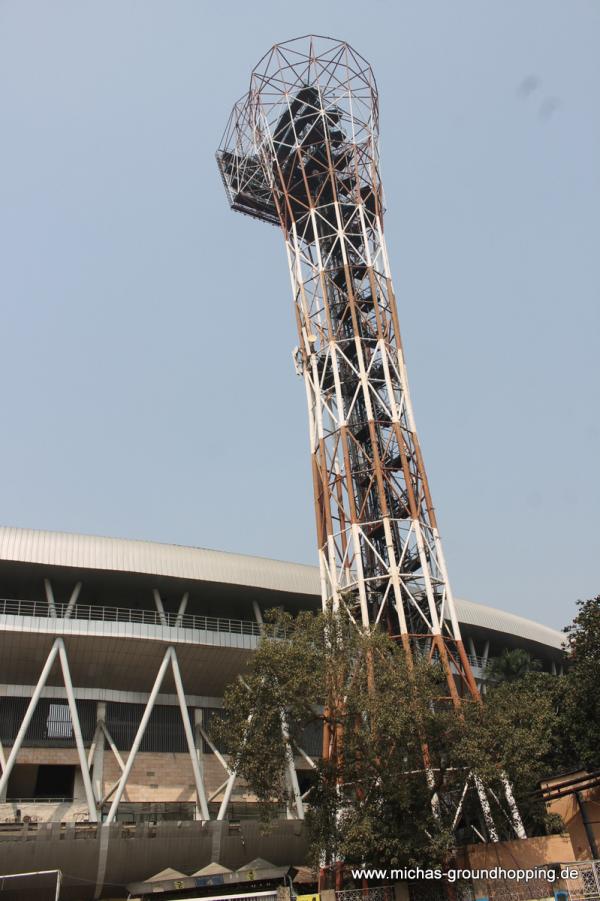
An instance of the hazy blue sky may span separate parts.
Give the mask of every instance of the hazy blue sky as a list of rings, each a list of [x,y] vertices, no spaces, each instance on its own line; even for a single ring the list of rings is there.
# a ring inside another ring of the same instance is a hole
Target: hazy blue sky
[[[120,0],[89,2],[0,0],[0,275],[2,415],[0,521],[5,524],[190,544],[312,563],[316,557],[304,390],[292,367],[291,350],[296,340],[283,242],[278,231],[229,211],[213,157],[232,104],[246,89],[250,70],[271,44],[312,31],[348,40],[373,64],[380,90],[383,175],[388,209],[386,224],[417,420],[456,594],[560,626],[572,617],[575,599],[599,593],[600,325],[600,3],[596,0],[486,0],[208,3],[190,0]]]

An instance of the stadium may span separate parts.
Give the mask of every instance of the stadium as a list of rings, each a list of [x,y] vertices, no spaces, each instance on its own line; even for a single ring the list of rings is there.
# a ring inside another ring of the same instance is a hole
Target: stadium
[[[309,566],[198,548],[4,527],[0,531],[0,633],[1,647],[0,730],[2,771],[0,869],[3,873],[60,868],[67,877],[64,897],[107,897],[111,887],[146,879],[167,868],[189,874],[213,863],[240,869],[258,857],[282,867],[304,862],[303,801],[282,813],[276,830],[262,834],[251,795],[210,739],[210,719],[220,712],[225,686],[242,673],[260,639],[262,612],[277,606],[291,612],[320,609],[319,571]],[[562,667],[562,634],[531,620],[477,603],[459,599],[456,610],[474,674],[481,682],[486,664],[507,648],[524,648],[550,673]],[[310,769],[321,752],[321,736],[308,733],[294,760],[294,777],[302,795]]]

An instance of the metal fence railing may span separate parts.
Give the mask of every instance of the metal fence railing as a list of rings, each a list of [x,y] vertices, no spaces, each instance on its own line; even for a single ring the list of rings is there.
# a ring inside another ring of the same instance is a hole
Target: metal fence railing
[[[579,861],[571,864],[565,866],[578,874],[577,875],[565,880],[570,901],[598,901],[600,898],[600,860],[590,860],[586,861]]]
[[[7,615],[48,618],[66,618],[76,620],[114,622],[163,626],[202,631],[223,632],[231,634],[257,636],[261,635],[260,626],[255,621],[187,614],[166,613],[146,609],[77,604],[71,607],[65,603],[55,603],[53,607],[46,602],[26,600],[0,599],[0,616]]]
[[[6,802],[14,805],[33,804],[64,804],[73,802],[73,795],[69,797],[55,796],[48,796],[40,797],[36,796],[32,797],[9,797]]]
[[[486,668],[490,661],[490,658],[485,658],[479,655],[467,654],[468,659],[472,667],[473,666],[482,669]]]

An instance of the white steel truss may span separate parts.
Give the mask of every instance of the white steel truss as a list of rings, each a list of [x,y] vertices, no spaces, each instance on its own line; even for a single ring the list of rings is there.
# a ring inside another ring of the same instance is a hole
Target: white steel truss
[[[202,723],[202,710],[194,707],[194,724],[190,723],[188,708],[190,697],[186,697],[175,647],[170,645],[164,653],[149,694],[145,699],[144,711],[128,755],[124,759],[106,723],[106,700],[97,700],[96,726],[86,755],[75,696],[81,696],[83,691],[73,688],[64,637],[57,637],[52,645],[35,686],[23,687],[23,691],[31,690],[31,697],[8,757],[0,741],[0,802],[4,801],[9,780],[41,697],[66,697],[85,791],[88,820],[98,822],[102,810],[110,801],[110,808],[104,822],[109,824],[114,821],[126,790],[129,779],[153,710],[160,698],[160,691],[167,673],[171,671],[193,773],[196,793],[196,807],[199,818],[204,821],[211,819],[208,804],[221,798],[217,819],[222,820],[226,818],[238,777],[237,771],[232,768],[215,745]],[[289,817],[304,818],[303,800],[300,795],[294,759],[286,724],[282,717],[282,732],[286,746],[286,774],[292,799],[288,812]],[[82,586],[81,581],[75,584],[66,603],[57,603],[51,581],[45,578],[44,591],[52,617],[69,619],[75,610]],[[226,779],[207,797],[203,772],[202,739],[206,742],[225,772]],[[113,755],[121,772],[119,778],[105,790],[103,786],[104,754],[107,747]],[[64,690],[47,684],[57,658],[63,675]],[[166,626],[169,622],[159,590],[153,589],[153,599],[161,621]],[[189,600],[189,592],[184,592],[177,608],[174,625],[180,625]],[[143,698],[122,691],[126,703],[139,703]],[[316,764],[302,748],[296,747],[297,752],[314,768]],[[262,624],[262,616],[258,603],[253,604],[257,623]],[[96,696],[92,689],[82,694]],[[204,699],[195,699],[196,704]]]
[[[160,666],[125,765],[120,779],[115,785],[115,795],[105,822],[110,824],[114,819],[150,718],[155,702],[169,665],[171,666],[181,710],[185,734],[194,776],[198,803],[202,820],[209,820],[209,814],[204,784],[200,770],[194,739],[188,715],[181,677],[175,649],[169,646],[166,651]]]
[[[450,697],[477,696],[477,689],[463,645],[414,420],[383,228],[383,199],[379,171],[377,94],[373,74],[366,61],[344,42],[311,37],[274,46],[253,71],[249,93],[235,107],[217,157],[232,206],[262,220],[279,224],[284,232],[299,338],[295,359],[304,379],[308,406],[323,602],[344,610],[365,629],[381,621],[410,651],[438,658],[447,672]]]
[[[66,691],[82,777],[90,821],[94,822],[98,820],[95,800],[90,777],[89,767],[86,759],[80,724],[64,642],[62,638],[57,638],[54,642],[46,660],[24,717],[22,721],[0,778],[0,797],[4,796],[10,775],[30,724],[42,692],[57,657],[59,658]]]

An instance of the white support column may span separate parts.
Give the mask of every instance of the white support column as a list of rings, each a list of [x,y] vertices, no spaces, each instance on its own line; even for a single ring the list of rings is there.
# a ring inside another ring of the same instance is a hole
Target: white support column
[[[186,610],[189,598],[189,592],[185,592],[182,597],[178,610],[176,619],[175,624],[178,628],[182,625],[182,621]]]
[[[114,819],[140,745],[147,726],[166,671],[171,659],[171,647],[166,651],[160,666],[151,692],[139,726],[126,762],[125,768],[119,781],[113,801],[106,820],[106,824],[110,824]]]
[[[483,657],[483,663],[484,667],[487,666],[489,656],[490,644],[489,640],[485,642],[483,652],[482,659]]]
[[[290,741],[289,730],[286,718],[282,710],[281,717],[281,723],[282,733],[285,745],[285,750],[286,764],[288,771],[288,777],[293,800],[295,806],[298,819],[304,820],[304,807],[299,786],[296,769],[295,768],[294,757]]]
[[[202,708],[194,707],[193,710],[193,730],[194,746],[196,750],[196,755],[198,762],[202,783],[204,786],[204,763],[203,742],[199,727],[202,727],[203,719],[204,717]]]
[[[14,741],[14,743],[0,779],[0,798],[5,794],[8,781],[18,753],[20,749],[25,736],[38,703],[40,697],[59,650],[59,643],[62,639],[56,639],[50,651],[43,668],[22,722]]]
[[[490,841],[494,842],[498,842],[499,838],[493,819],[489,802],[481,779],[475,773],[473,777],[483,814]]]
[[[233,789],[237,776],[237,771],[233,770],[227,782],[224,795],[217,817],[218,821],[224,820],[226,815]]]
[[[155,602],[156,607],[159,615],[159,619],[162,625],[167,625],[167,620],[164,608],[160,594],[157,589],[153,589],[153,594]]]
[[[45,590],[49,611],[50,616],[56,616],[56,608],[54,595],[51,583],[49,579],[44,579],[44,584]]]
[[[95,799],[99,803],[102,798],[104,775],[105,732],[102,727],[106,717],[106,702],[98,700],[97,704],[96,717],[97,723],[95,741],[95,745],[91,756],[92,774],[92,786]]]
[[[105,805],[112,796],[119,786],[120,780],[119,778],[104,795],[101,800],[100,805],[101,809]],[[121,771],[124,772],[124,766]]]
[[[295,767],[293,751],[291,746],[289,732],[284,712],[282,710],[281,715],[282,734],[284,739],[285,745],[286,764],[288,772],[288,778],[290,790],[292,794],[297,816],[300,819],[304,819],[304,808]],[[258,602],[252,601],[253,609],[257,623],[262,628],[264,622],[261,610]]]
[[[101,723],[101,727],[105,737],[108,742],[122,773],[125,771],[125,764],[122,758],[110,733],[107,728],[105,723]],[[100,807],[102,807],[114,793],[118,787],[120,780],[117,780],[106,793],[102,797],[100,803]]]
[[[501,777],[505,795],[510,811],[510,817],[513,828],[516,834],[519,839],[526,839],[527,835],[513,794],[511,785],[506,773],[502,773]]]
[[[94,901],[100,898],[104,884],[106,873],[110,832],[110,826],[103,824],[99,827],[98,856],[98,864],[94,897]]]
[[[87,757],[87,762],[88,770],[91,769],[94,756],[99,736],[101,732],[100,724],[97,724],[94,733],[90,747]]]
[[[107,740],[114,755],[117,761],[122,772],[124,771],[125,765],[113,739],[110,733],[107,728],[105,723],[102,723],[102,730],[106,739]]]
[[[466,779],[464,784],[463,789],[460,800],[455,813],[452,825],[452,831],[456,828],[461,814],[465,798],[468,790],[472,775],[473,774],[469,773]]]
[[[304,759],[308,763],[311,768],[315,770],[317,769],[317,765],[315,762],[307,753],[301,746],[296,743],[296,748],[298,752]]]
[[[90,821],[97,822],[97,816],[96,805],[86,758],[81,729],[68,663],[65,646],[62,638],[58,638],[57,642],[63,676],[70,712],[84,786]]]
[[[6,768],[6,760],[2,743],[0,740],[0,768],[3,774]],[[5,788],[0,797],[0,803],[4,803],[6,799],[6,790]]]
[[[473,638],[470,635],[467,639],[469,649],[469,653],[471,654],[473,658],[477,658],[476,650]]]
[[[226,787],[227,783],[228,780],[225,780],[218,788],[214,790],[208,798],[208,802],[212,802],[220,793]]]
[[[436,820],[441,820],[441,807],[438,793],[435,790],[435,776],[430,766],[425,767],[425,776],[428,787],[431,792],[431,804],[432,812]]]
[[[200,735],[207,743],[219,762],[230,777],[233,772],[222,755],[217,748],[201,724],[197,722],[196,728]]]
[[[231,796],[237,777],[237,769],[235,768],[230,772],[225,791],[218,814],[217,820],[224,820],[226,815]],[[249,728],[253,718],[254,714],[253,712],[249,714],[246,723],[246,733]],[[243,745],[245,742],[245,738],[244,736]]]
[[[78,581],[74,587],[69,600],[67,606],[65,613],[65,618],[70,618],[73,610],[76,605],[82,586],[82,582]]]
[[[205,790],[189,718],[181,676],[175,650],[171,647],[171,661],[175,684],[182,716],[185,734],[196,786],[197,800],[201,815],[201,819],[205,821],[210,819],[207,803]]]

